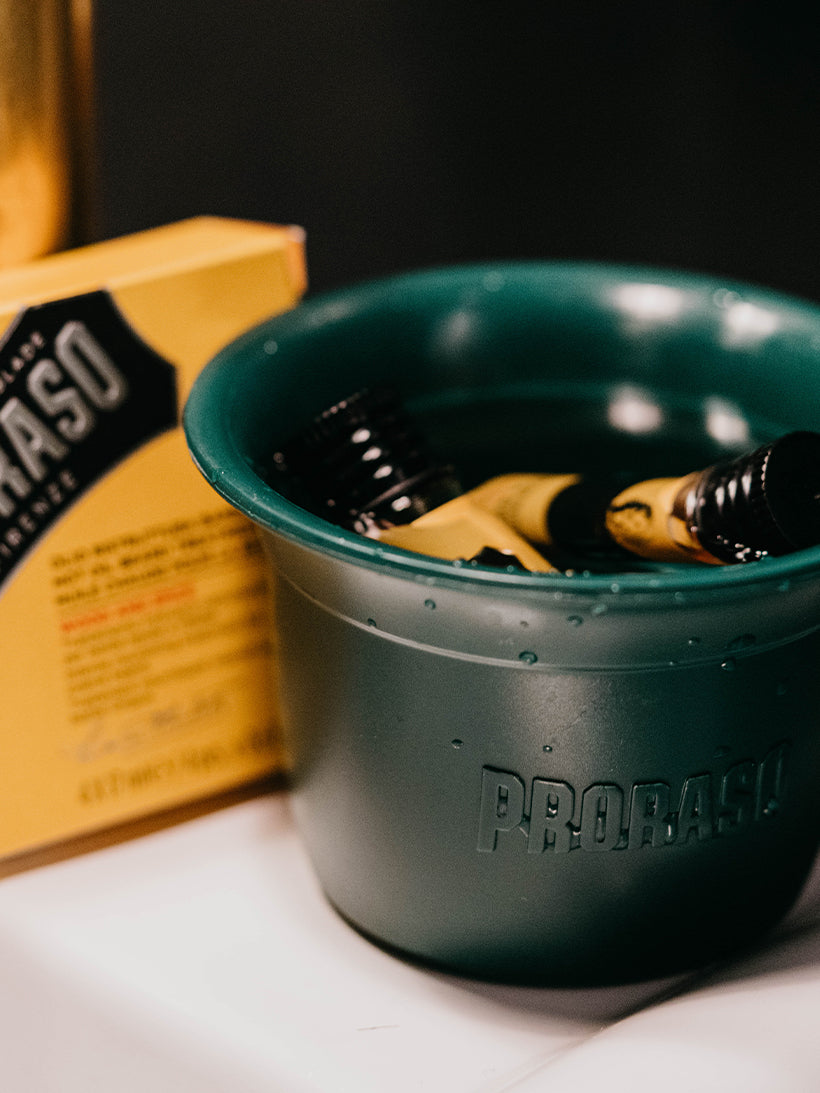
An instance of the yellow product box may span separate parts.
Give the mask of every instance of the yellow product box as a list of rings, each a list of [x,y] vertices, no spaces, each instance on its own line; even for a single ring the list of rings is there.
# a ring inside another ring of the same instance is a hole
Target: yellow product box
[[[217,350],[254,323],[297,304],[307,282],[301,229],[204,216],[44,258],[0,273],[0,777],[0,858],[6,859],[211,797],[268,777],[280,764],[265,565],[254,530],[205,483],[189,457],[180,423],[181,409],[197,373]]]

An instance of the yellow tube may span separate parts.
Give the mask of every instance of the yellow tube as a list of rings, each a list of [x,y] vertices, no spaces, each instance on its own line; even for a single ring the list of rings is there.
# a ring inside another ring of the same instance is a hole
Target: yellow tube
[[[711,564],[722,564],[721,560],[708,553],[689,529],[685,516],[686,497],[699,476],[698,472],[684,477],[651,479],[634,484],[618,493],[606,507],[604,525],[612,541],[635,556],[661,562],[701,562]],[[465,495],[475,504],[485,508],[531,542],[547,547],[567,545],[556,541],[550,530],[550,509],[564,491],[582,482],[581,475],[528,473],[502,475],[489,480]]]
[[[374,530],[371,534],[383,542],[415,552],[452,560],[475,558],[488,548],[510,556],[510,564],[519,563],[526,570],[541,572],[555,572],[555,568],[521,535],[498,516],[475,503],[469,494],[457,497],[430,511],[408,524]]]
[[[721,560],[704,550],[696,536],[689,528],[685,519],[685,500],[690,488],[700,476],[698,472],[683,478],[659,478],[640,482],[622,491],[610,502],[605,516],[606,528],[613,540],[629,551],[646,559],[663,562],[695,561],[708,564],[723,564]]]
[[[467,495],[473,502],[499,517],[531,542],[546,545],[552,545],[547,518],[551,505],[559,494],[582,479],[578,474],[550,475],[531,473],[514,473],[495,477],[470,491]]]

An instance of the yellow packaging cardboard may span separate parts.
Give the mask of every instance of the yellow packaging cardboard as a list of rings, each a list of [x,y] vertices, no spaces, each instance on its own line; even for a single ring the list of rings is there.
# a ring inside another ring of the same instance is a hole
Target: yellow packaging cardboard
[[[41,259],[0,274],[0,509],[0,857],[6,858],[192,802],[266,777],[279,766],[269,595],[257,540],[251,525],[216,496],[192,465],[180,426],[180,411],[197,372],[220,347],[257,321],[295,305],[306,287],[302,230],[217,218],[198,218]]]

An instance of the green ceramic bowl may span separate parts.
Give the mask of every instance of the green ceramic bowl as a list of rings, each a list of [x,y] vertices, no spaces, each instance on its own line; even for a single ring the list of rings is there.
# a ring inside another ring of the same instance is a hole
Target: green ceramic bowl
[[[276,579],[282,698],[298,822],[326,895],[351,923],[381,944],[442,968],[517,982],[591,983],[660,975],[719,957],[763,932],[787,910],[804,881],[817,847],[820,756],[820,549],[734,567],[663,566],[625,575],[531,574],[460,565],[391,548],[332,526],[279,493],[259,473],[273,450],[324,408],[367,384],[394,383],[439,453],[456,464],[466,485],[511,470],[578,471],[617,467],[645,477],[686,473],[795,428],[820,428],[820,308],[755,287],[653,269],[539,262],[462,267],[414,273],[321,296],[257,327],[221,352],[203,371],[186,406],[185,423],[193,458],[214,488],[261,527]]]

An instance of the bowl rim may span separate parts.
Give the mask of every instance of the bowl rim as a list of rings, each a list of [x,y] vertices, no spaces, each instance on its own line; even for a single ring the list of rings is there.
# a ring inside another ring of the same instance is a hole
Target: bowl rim
[[[655,594],[726,590],[776,583],[785,590],[791,581],[820,574],[820,547],[740,565],[682,566],[662,571],[598,574],[502,570],[412,553],[338,527],[288,500],[259,475],[234,439],[229,423],[244,377],[271,356],[266,347],[274,344],[278,359],[287,352],[287,339],[333,320],[357,307],[367,308],[390,294],[442,280],[455,284],[500,273],[559,273],[565,276],[659,281],[698,292],[740,292],[750,302],[767,303],[799,315],[817,328],[816,336],[820,345],[820,305],[800,297],[744,281],[661,266],[591,261],[526,259],[427,267],[363,281],[306,298],[289,311],[265,319],[225,345],[200,371],[187,398],[182,417],[185,437],[193,462],[209,484],[229,504],[264,529],[291,542],[344,561],[434,586],[443,583],[521,591],[598,595],[619,592]]]

